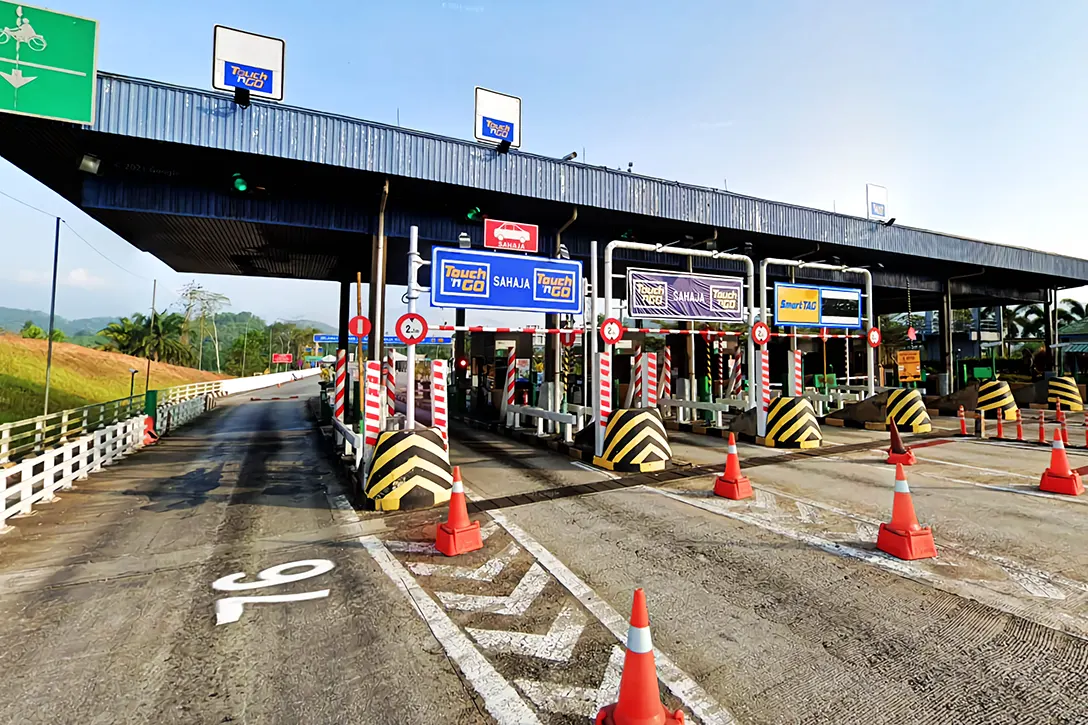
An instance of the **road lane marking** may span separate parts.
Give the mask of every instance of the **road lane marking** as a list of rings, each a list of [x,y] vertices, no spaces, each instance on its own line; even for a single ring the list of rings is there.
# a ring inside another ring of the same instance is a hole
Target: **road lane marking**
[[[536,634],[498,630],[481,629],[466,627],[466,631],[479,645],[488,650],[538,658],[556,662],[568,662],[587,622],[587,617],[578,607],[568,603],[556,618],[546,634]]]
[[[465,635],[419,585],[377,536],[365,536],[358,539],[384,573],[413,605],[447,655],[455,664],[475,691],[483,699],[485,708],[499,725],[539,725],[539,719],[508,681],[502,677]],[[326,494],[335,517],[348,521],[361,520],[345,496]]]
[[[982,467],[937,459],[928,458],[920,456],[916,456],[917,460],[927,462],[965,468],[995,475],[1010,476],[1034,480],[1039,476],[1035,476]]]
[[[789,527],[787,523],[779,520],[773,521],[730,508],[725,499],[686,496],[679,492],[642,486],[630,490],[645,490],[727,518],[733,519],[809,545],[836,556],[855,559],[884,569],[902,577],[931,584],[941,590],[957,596],[967,596],[1003,612],[1030,619],[1044,626],[1054,628],[1054,623],[1030,616],[1031,612],[1008,604],[997,591],[982,586],[985,582],[951,579],[925,570],[917,564],[900,560],[878,551],[868,551]],[[1088,585],[1027,567],[1006,558],[991,555],[944,542],[939,547],[995,562],[1005,573],[1018,572],[1015,576],[1009,576],[1009,580],[1037,598],[1056,599],[1051,588],[1056,582],[1087,592]],[[1060,631],[1088,641],[1088,617],[1078,614],[1050,611],[1050,615],[1072,625],[1076,629],[1064,628]],[[809,501],[811,505],[842,513],[850,518],[862,521],[869,525],[880,525],[878,521]],[[956,590],[956,584],[970,586],[970,596]],[[936,563],[936,560],[923,560],[918,564]],[[859,537],[864,530],[858,526]],[[795,498],[779,492],[780,496]]]
[[[543,590],[550,579],[540,564],[534,563],[508,596],[477,595],[438,591],[434,592],[446,609],[454,609],[473,612],[486,612],[509,616],[519,616],[525,613]]]
[[[622,616],[568,568],[554,555],[540,544],[518,525],[511,522],[503,512],[491,510],[490,515],[504,529],[574,596],[622,643],[626,642],[629,624],[626,618]],[[654,650],[658,677],[669,689],[698,719],[707,725],[736,725],[736,719],[660,650]]]
[[[588,688],[563,685],[526,679],[514,680],[518,686],[538,708],[558,713],[579,716],[592,720],[602,708],[617,701],[624,657],[624,650],[617,646],[613,646],[611,655],[600,685],[596,688]]]
[[[570,461],[571,465],[586,471],[600,475],[611,480],[618,480],[620,476],[604,470],[593,467],[579,461]]]
[[[379,539],[371,535],[358,539],[386,575],[413,604],[449,657],[453,660],[477,693],[482,697],[486,709],[499,725],[532,725],[541,722],[506,679],[501,676],[466,636],[416,582]]]
[[[520,551],[516,545],[510,544],[503,552],[476,568],[421,562],[410,562],[407,566],[412,573],[418,576],[440,576],[486,582],[490,582],[501,573]]]

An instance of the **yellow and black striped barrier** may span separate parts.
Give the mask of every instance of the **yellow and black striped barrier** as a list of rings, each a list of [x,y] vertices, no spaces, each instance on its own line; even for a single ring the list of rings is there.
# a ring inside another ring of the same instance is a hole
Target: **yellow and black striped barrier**
[[[610,470],[626,472],[646,472],[663,470],[666,464],[671,458],[671,449],[660,413],[657,409],[624,409],[613,412],[608,419],[604,440],[603,456],[594,457],[593,464]]]
[[[452,487],[452,471],[442,437],[435,429],[410,431],[388,431],[380,434],[374,449],[365,492],[367,508],[382,511],[425,508],[443,504],[449,500]]]
[[[909,431],[915,433],[929,433],[932,428],[931,421],[924,402],[917,389],[900,389],[890,391],[886,407],[885,420],[886,425],[894,420],[898,431]]]
[[[767,415],[766,432],[761,444],[771,447],[787,447],[807,449],[820,447],[822,434],[817,418],[809,400],[805,398],[793,397],[779,397],[771,402]]]
[[[1047,401],[1052,409],[1056,409],[1058,402],[1064,411],[1083,411],[1083,402],[1077,385],[1073,377],[1055,377],[1048,380],[1048,386]]]
[[[1001,415],[1005,421],[1015,421],[1018,407],[1015,401],[1009,385],[1006,381],[996,380],[982,382],[979,386],[977,402],[975,409],[982,411],[986,415],[993,411],[994,417]]]

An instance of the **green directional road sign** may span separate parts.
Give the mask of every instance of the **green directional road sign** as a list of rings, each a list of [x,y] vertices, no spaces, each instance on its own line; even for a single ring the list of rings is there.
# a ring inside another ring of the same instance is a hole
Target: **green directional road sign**
[[[0,0],[0,111],[85,124],[94,123],[96,68],[97,22],[5,0]]]

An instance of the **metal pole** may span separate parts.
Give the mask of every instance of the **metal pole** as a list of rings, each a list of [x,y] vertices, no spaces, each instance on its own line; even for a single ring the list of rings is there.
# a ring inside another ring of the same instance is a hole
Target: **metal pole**
[[[47,362],[45,378],[44,405],[43,415],[48,415],[49,409],[49,399],[51,379],[51,369],[55,315],[55,307],[58,267],[61,218],[56,216],[55,223],[55,237],[50,312],[47,339]]]
[[[694,337],[695,325],[694,321],[689,321],[684,324],[692,332],[687,337],[688,382],[688,390],[689,400],[694,401],[699,400],[696,391],[695,358],[695,348]],[[693,257],[689,256],[686,259],[686,268],[688,273],[693,273]],[[693,423],[696,413],[693,409],[691,417]]]
[[[418,249],[418,226],[411,226],[409,240],[407,308],[409,313],[416,313],[416,301],[419,295],[416,278],[420,260]],[[415,426],[415,345],[407,345],[407,352],[406,416],[406,430],[413,431]]]
[[[156,315],[155,304],[157,289],[157,278],[153,282],[153,294],[152,298],[150,330],[153,335]],[[148,357],[145,379],[145,392],[149,390],[149,384],[151,364],[151,357]]]
[[[598,243],[595,239],[590,244],[590,295],[589,314],[590,318],[589,331],[583,335],[583,347],[584,403],[588,402],[592,407],[591,425],[597,425],[600,412],[599,387],[595,382],[595,374],[591,371],[597,363],[598,341],[598,308],[597,304],[598,282]]]
[[[242,359],[241,376],[245,377],[246,373],[245,369],[246,359],[246,350],[248,331],[248,326],[251,318],[247,318],[246,322],[246,326],[243,339],[243,352]]]
[[[378,233],[376,242],[373,248],[372,271],[370,282],[372,322],[371,338],[368,355],[373,355],[375,360],[383,360],[384,321],[385,251],[386,242],[384,228],[385,212],[389,191],[389,181],[385,179],[382,191],[378,219]],[[386,423],[386,405],[380,406],[380,428],[384,431]]]

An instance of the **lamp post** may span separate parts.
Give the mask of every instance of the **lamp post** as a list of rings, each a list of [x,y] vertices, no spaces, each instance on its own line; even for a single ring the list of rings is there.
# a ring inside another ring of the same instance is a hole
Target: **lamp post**
[[[129,407],[130,415],[131,412],[134,394],[134,381],[135,375],[139,372],[138,369],[133,368],[129,368],[130,376],[130,384]]]

